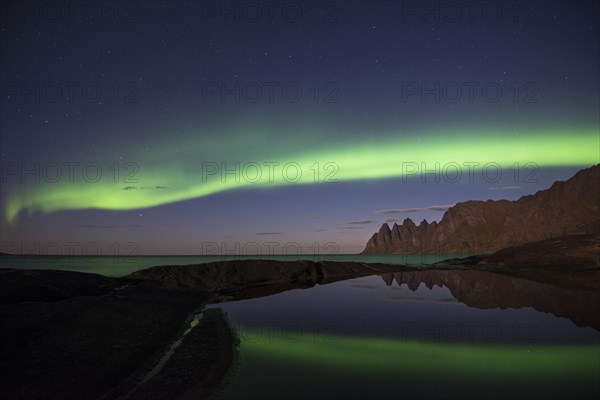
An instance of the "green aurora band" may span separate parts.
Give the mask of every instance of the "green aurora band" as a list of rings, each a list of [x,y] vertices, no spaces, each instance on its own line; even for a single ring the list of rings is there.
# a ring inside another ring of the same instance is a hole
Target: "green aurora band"
[[[304,398],[317,396],[321,398],[372,398],[374,392],[382,398],[400,398],[399,393],[409,398],[440,398],[442,393],[449,398],[506,398],[562,398],[567,397],[592,398],[600,383],[600,346],[596,343],[583,344],[497,343],[449,343],[355,336],[328,333],[312,329],[294,329],[290,331],[276,328],[237,326],[243,367],[228,398],[234,398],[258,390],[266,390],[265,398]],[[291,386],[295,391],[287,395]]]
[[[117,180],[110,167],[118,157],[105,164],[99,163],[103,176],[96,181],[83,180],[75,168],[74,179],[67,179],[66,168],[59,182],[25,182],[6,191],[5,214],[9,223],[14,222],[21,211],[49,213],[65,210],[99,209],[110,210],[142,209],[206,196],[234,189],[272,187],[299,184],[311,184],[337,181],[342,182],[416,176],[422,167],[431,171],[438,162],[441,170],[454,179],[460,166],[463,180],[467,178],[470,167],[464,163],[477,163],[472,171],[480,171],[484,165],[491,163],[503,169],[516,164],[536,163],[538,167],[590,166],[599,162],[599,138],[594,129],[574,132],[539,133],[520,137],[498,134],[481,137],[471,134],[402,138],[394,137],[368,141],[334,144],[318,143],[313,136],[301,143],[279,142],[266,134],[208,141],[196,138],[173,141],[156,146],[149,152],[141,152],[132,160],[138,168],[131,181],[123,180],[132,170],[121,170]],[[225,169],[234,170],[236,163],[240,163],[239,172],[226,174]],[[103,160],[109,160],[115,149],[103,153]],[[492,168],[489,173],[494,176],[496,171]],[[95,170],[89,170],[91,176],[95,176]]]
[[[300,363],[318,363],[328,368],[368,371],[376,375],[391,371],[395,374],[404,372],[427,371],[432,374],[468,374],[471,378],[479,376],[522,376],[526,373],[546,378],[568,375],[584,375],[588,378],[598,378],[600,371],[600,348],[599,344],[573,345],[548,345],[461,344],[455,343],[449,344],[377,338],[345,336],[326,334],[317,335],[312,332],[274,330],[270,333],[250,327],[242,327],[242,350]]]

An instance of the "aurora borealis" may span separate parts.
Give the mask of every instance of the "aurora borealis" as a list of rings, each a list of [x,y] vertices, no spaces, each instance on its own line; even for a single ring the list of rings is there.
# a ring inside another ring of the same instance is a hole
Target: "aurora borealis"
[[[10,223],[15,220],[19,212],[51,212],[94,208],[110,210],[142,209],[184,200],[199,198],[223,191],[257,187],[346,182],[360,180],[421,176],[423,170],[436,173],[429,180],[443,179],[454,183],[464,178],[474,180],[475,173],[483,175],[490,181],[499,180],[502,168],[506,169],[523,160],[541,167],[593,165],[597,160],[598,138],[590,132],[577,134],[554,134],[520,140],[518,148],[513,150],[513,144],[502,139],[502,135],[481,140],[470,140],[456,135],[452,143],[444,144],[442,138],[433,136],[427,142],[402,140],[388,141],[378,144],[355,144],[346,148],[330,149],[292,153],[283,158],[278,158],[284,151],[277,151],[278,157],[272,159],[266,154],[249,154],[247,159],[238,158],[230,162],[194,162],[194,157],[202,151],[197,144],[182,143],[183,150],[140,159],[139,163],[125,165],[124,178],[119,177],[113,167],[110,176],[101,178],[102,164],[55,165],[40,173],[41,179],[30,192],[21,193],[17,192],[8,198],[7,217]],[[215,159],[224,160],[232,154],[241,154],[246,142],[237,147],[235,143]],[[27,178],[18,165],[4,165],[15,168],[3,173],[7,180],[14,174],[27,183]],[[82,177],[77,176],[75,169],[80,166]],[[152,190],[151,197],[144,190]]]
[[[568,392],[584,397],[590,396],[596,390],[597,376],[600,366],[598,361],[599,347],[593,344],[583,345],[529,346],[435,344],[376,338],[340,336],[334,342],[314,341],[311,335],[299,335],[295,331],[288,334],[294,340],[286,340],[280,335],[270,340],[266,335],[255,334],[256,340],[245,340],[242,346],[244,360],[256,367],[240,376],[230,398],[255,390],[257,382],[280,382],[267,393],[265,398],[276,398],[286,392],[285,387],[294,384],[294,372],[306,370],[302,367],[310,366],[310,373],[304,372],[305,376],[310,376],[312,384],[309,391],[303,387],[292,394],[292,398],[303,398],[317,391],[335,396],[346,390],[347,396],[366,396],[381,388],[388,388],[380,396],[393,397],[389,388],[396,387],[400,392],[432,396],[444,392],[466,396],[482,395],[492,392],[495,397],[507,396],[522,388],[537,387],[536,394],[549,398]],[[363,384],[358,388],[347,383],[358,380]],[[435,386],[430,383],[430,377],[435,377]],[[285,362],[285,373],[279,370]]]
[[[171,0],[92,1],[0,0],[0,363],[0,399],[160,399],[164,398],[283,399],[597,399],[600,387],[600,274],[597,250],[600,239],[600,4],[597,0],[509,1],[379,0]]]
[[[299,363],[318,358],[320,362],[343,369],[357,369],[362,370],[368,365],[368,370],[375,374],[380,374],[389,371],[408,373],[415,369],[427,370],[431,373],[453,372],[457,375],[472,375],[492,376],[496,374],[506,377],[534,370],[545,375],[543,379],[555,378],[569,374],[579,375],[584,370],[589,377],[595,376],[600,369],[598,358],[600,348],[594,344],[575,346],[538,346],[528,350],[526,346],[478,345],[467,345],[414,342],[388,338],[379,338],[339,336],[316,340],[311,333],[300,334],[297,329],[290,332],[278,331],[272,337],[261,331],[244,328],[245,336],[244,342],[248,352],[262,352],[269,353],[271,357],[281,357],[294,360]],[[458,365],[462,371],[452,370]],[[438,372],[432,369],[439,368]]]
[[[598,111],[598,5],[583,1],[578,8],[566,2],[543,3],[534,9],[503,6],[499,19],[477,13],[454,21],[441,8],[436,19],[408,2],[365,2],[285,3],[268,18],[264,3],[256,3],[265,13],[258,19],[250,18],[243,3],[229,2],[231,9],[213,2],[171,3],[140,2],[126,21],[109,17],[115,10],[107,10],[94,22],[78,14],[56,21],[14,4],[2,5],[2,18],[2,65],[0,230],[3,242],[22,243],[25,248],[35,248],[35,243],[59,242],[138,243],[141,254],[195,254],[203,242],[242,243],[273,240],[298,243],[301,247],[334,242],[341,253],[356,253],[382,222],[407,218],[439,220],[443,213],[427,207],[474,199],[515,199],[543,188],[599,161]],[[390,215],[377,212],[391,209],[415,209]],[[298,20],[281,13],[299,8]]]

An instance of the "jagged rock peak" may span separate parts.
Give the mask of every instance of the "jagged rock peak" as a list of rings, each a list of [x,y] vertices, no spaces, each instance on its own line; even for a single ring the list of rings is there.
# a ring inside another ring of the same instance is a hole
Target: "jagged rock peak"
[[[363,253],[375,254],[380,253],[468,253],[487,254],[508,247],[565,235],[599,233],[600,229],[600,164],[577,172],[572,178],[565,181],[557,181],[548,189],[524,196],[515,201],[504,200],[468,201],[457,203],[446,211],[439,223],[423,220],[418,228],[410,218],[406,218],[401,225],[394,224],[391,235],[387,224],[368,241]]]

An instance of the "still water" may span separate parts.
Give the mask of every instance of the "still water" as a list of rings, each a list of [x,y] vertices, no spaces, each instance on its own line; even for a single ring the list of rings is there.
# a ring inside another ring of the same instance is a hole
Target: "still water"
[[[597,295],[480,271],[423,271],[364,277],[303,289],[296,289],[270,296],[210,305],[225,309],[240,338],[240,366],[225,393],[225,399],[304,399],[492,398],[594,398],[600,390],[600,334],[598,330],[597,304],[585,311],[586,301],[598,301]]]

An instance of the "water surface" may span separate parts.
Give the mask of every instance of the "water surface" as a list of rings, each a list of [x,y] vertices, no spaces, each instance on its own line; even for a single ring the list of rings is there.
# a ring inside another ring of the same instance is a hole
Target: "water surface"
[[[527,281],[486,272],[473,276],[467,271],[449,271],[445,275],[421,273],[405,275],[410,282],[402,282],[402,274],[363,277],[305,289],[296,289],[266,297],[211,305],[224,308],[240,336],[241,363],[237,376],[225,394],[225,399],[247,399],[316,398],[321,399],[470,398],[593,398],[598,393],[600,369],[600,335],[597,329],[583,324],[597,325],[592,315],[588,319],[578,316],[575,292],[530,281],[530,291],[549,290],[557,302],[575,300],[575,304],[541,304],[538,294],[516,293],[510,299],[502,294],[507,286],[527,286]],[[483,301],[478,300],[478,290],[486,294]],[[592,299],[593,293],[579,293]],[[573,317],[580,326],[568,318]]]

